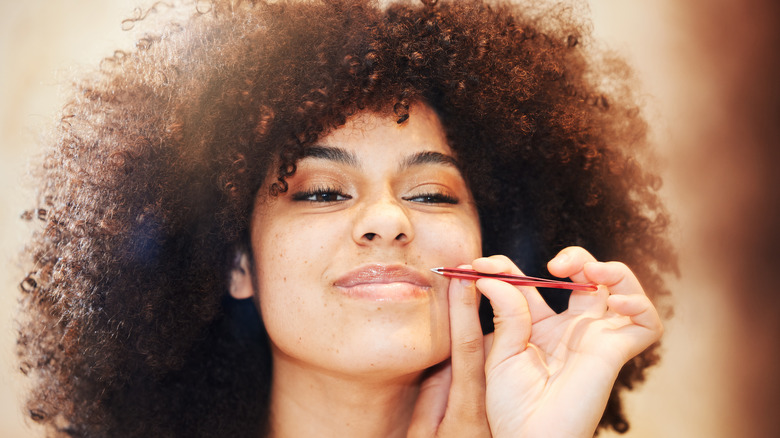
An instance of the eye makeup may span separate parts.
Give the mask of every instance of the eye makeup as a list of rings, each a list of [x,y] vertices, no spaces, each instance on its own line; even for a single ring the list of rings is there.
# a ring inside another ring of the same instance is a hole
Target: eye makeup
[[[340,189],[335,187],[317,186],[312,188],[295,192],[291,196],[292,201],[319,202],[323,202],[327,203],[330,202],[345,201],[353,198]]]
[[[402,198],[407,201],[420,203],[427,204],[450,204],[455,205],[459,203],[458,199],[454,197],[444,193],[437,193],[435,192],[431,193],[423,193],[409,196]]]

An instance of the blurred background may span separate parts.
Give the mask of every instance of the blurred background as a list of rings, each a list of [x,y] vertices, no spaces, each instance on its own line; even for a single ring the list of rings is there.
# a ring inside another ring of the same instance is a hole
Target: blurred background
[[[780,6],[773,0],[588,0],[595,34],[605,45],[623,55],[637,69],[665,183],[662,192],[674,216],[673,239],[679,244],[682,277],[670,279],[674,295],[675,316],[667,322],[662,364],[651,371],[647,383],[626,398],[631,427],[626,437],[780,437],[780,296],[775,285],[780,247],[780,172],[773,167],[780,164],[780,29]],[[69,78],[120,48],[132,48],[133,36],[121,30],[121,21],[133,15],[139,0],[0,0],[0,292],[0,438],[41,437],[41,431],[28,423],[21,401],[24,383],[14,361],[15,335],[13,322],[19,281],[24,277],[15,259],[30,230],[18,216],[31,205],[32,195],[26,169],[38,152],[37,135],[53,121]]]

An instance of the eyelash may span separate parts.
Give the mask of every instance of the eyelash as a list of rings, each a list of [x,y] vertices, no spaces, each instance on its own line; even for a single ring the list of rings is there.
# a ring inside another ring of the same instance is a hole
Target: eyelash
[[[292,199],[295,201],[299,201],[317,203],[328,203],[339,202],[351,199],[352,197],[339,189],[330,187],[316,187],[305,191],[298,192],[292,195]],[[331,196],[335,198],[340,197],[344,199],[326,199]]]
[[[407,197],[403,198],[404,200],[413,202],[417,202],[427,204],[450,204],[454,205],[459,203],[458,199],[452,196],[442,193],[435,193],[425,193]],[[415,199],[419,199],[421,198],[425,198],[425,201],[414,201]]]
[[[293,201],[319,203],[327,203],[342,202],[353,198],[339,189],[330,187],[316,187],[311,189],[295,193],[292,196]],[[455,205],[459,203],[458,198],[442,193],[432,192],[418,194],[402,198],[406,201],[424,204],[448,204]]]

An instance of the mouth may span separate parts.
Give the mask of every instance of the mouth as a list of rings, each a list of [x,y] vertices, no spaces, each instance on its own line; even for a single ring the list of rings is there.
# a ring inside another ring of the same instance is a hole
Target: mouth
[[[406,266],[400,265],[368,264],[359,267],[345,274],[337,279],[333,284],[343,293],[354,298],[368,299],[376,301],[400,301],[427,297],[431,289],[431,283],[422,273]]]

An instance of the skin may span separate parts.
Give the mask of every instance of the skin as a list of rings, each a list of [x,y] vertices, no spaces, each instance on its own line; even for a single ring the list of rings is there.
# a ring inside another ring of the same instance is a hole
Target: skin
[[[434,266],[463,266],[490,273],[522,273],[506,256],[480,257],[480,228],[471,193],[455,165],[439,119],[429,107],[419,104],[411,107],[409,121],[399,125],[390,117],[368,112],[360,113],[319,140],[313,153],[299,162],[297,172],[288,180],[289,190],[277,197],[258,195],[250,228],[254,265],[244,256],[241,269],[234,270],[231,292],[235,298],[255,297],[271,341],[274,367],[271,397],[271,436],[307,436],[426,437],[437,436],[592,436],[604,407],[620,366],[659,338],[662,331],[659,317],[630,270],[620,263],[599,263],[582,248],[567,248],[547,265],[553,275],[601,285],[596,293],[574,292],[567,311],[557,316],[534,288],[513,286],[497,280],[462,281],[445,279],[429,271]],[[494,335],[482,336],[477,312],[480,292],[489,298],[496,314]],[[409,274],[400,279],[379,269],[380,284],[364,284],[377,267],[396,267]]]
[[[272,398],[272,421],[279,436],[290,422],[275,420],[287,416],[285,409],[295,409],[302,404],[330,407],[318,420],[347,430],[333,436],[389,436],[385,430],[371,431],[378,425],[407,425],[422,371],[445,360],[450,354],[447,279],[429,271],[435,266],[458,266],[480,256],[481,243],[477,213],[464,179],[451,161],[452,154],[437,116],[428,107],[416,106],[408,122],[400,125],[390,118],[365,112],[319,140],[317,145],[332,155],[302,158],[285,194],[257,197],[251,231],[259,307],[272,344],[274,371]],[[357,268],[375,265],[404,266],[424,277],[431,287],[418,296],[407,297],[407,285],[377,285],[358,296],[334,283]],[[367,406],[382,406],[382,412],[360,423],[351,418],[353,412],[334,413],[334,405],[363,409]],[[286,401],[305,393],[306,400],[289,407]],[[423,156],[434,158],[413,163],[409,160]],[[304,431],[295,431],[289,435],[305,436]],[[308,436],[322,436],[322,430]]]

